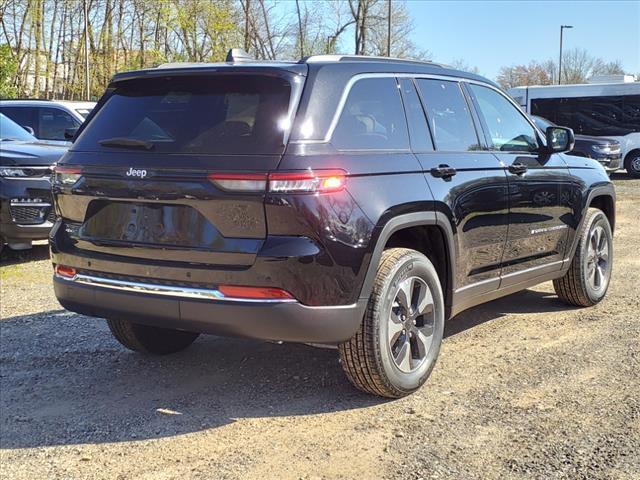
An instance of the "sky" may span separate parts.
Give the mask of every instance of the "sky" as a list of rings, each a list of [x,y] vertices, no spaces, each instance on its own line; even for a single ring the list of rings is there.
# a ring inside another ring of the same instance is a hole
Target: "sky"
[[[542,61],[552,58],[557,62],[559,53],[559,35],[560,25],[573,25],[574,29],[564,30],[563,49],[583,48],[596,57],[601,57],[606,61],[620,59],[626,71],[640,75],[640,0],[616,1],[506,1],[457,1],[407,0],[407,6],[414,23],[413,40],[418,47],[429,51],[434,61],[449,63],[461,58],[469,67],[477,67],[482,75],[495,79],[501,67],[528,63],[533,60]]]

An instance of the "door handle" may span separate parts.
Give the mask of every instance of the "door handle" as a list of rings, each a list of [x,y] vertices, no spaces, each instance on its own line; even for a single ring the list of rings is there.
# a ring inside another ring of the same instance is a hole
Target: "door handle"
[[[514,162],[513,164],[509,165],[508,169],[510,173],[512,173],[518,175],[524,174],[528,169],[527,165],[524,164],[519,162]]]
[[[453,176],[457,173],[456,169],[445,164],[442,164],[437,167],[432,168],[430,171],[431,175],[437,178],[448,178]]]

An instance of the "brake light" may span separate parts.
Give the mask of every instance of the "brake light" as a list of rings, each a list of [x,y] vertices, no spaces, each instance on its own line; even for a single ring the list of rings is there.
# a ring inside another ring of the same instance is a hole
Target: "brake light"
[[[347,173],[343,170],[320,170],[314,171],[310,170],[305,172],[280,172],[269,174],[269,191],[275,193],[334,193],[343,190],[346,184]]]
[[[268,300],[294,300],[294,297],[288,292],[279,288],[265,287],[252,287],[228,285],[220,285],[218,289],[225,297],[245,299]]]
[[[237,192],[255,193],[268,191],[274,193],[335,193],[343,190],[346,186],[347,172],[343,170],[309,170],[300,172],[246,173],[215,173],[208,175],[208,179],[219,188],[226,191]]]
[[[75,268],[67,266],[61,265],[57,265],[55,269],[56,274],[59,276],[66,278],[73,278],[75,277],[77,273]]]
[[[266,190],[267,182],[267,174],[242,174],[222,173],[220,174],[212,174],[208,175],[208,179],[214,183],[218,187],[226,191],[247,192],[263,192]]]
[[[64,167],[56,166],[54,169],[54,184],[69,186],[74,184],[80,179],[82,172],[80,168]]]

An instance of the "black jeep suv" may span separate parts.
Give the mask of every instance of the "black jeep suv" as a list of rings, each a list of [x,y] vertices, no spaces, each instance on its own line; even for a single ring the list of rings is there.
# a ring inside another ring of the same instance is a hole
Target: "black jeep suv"
[[[572,148],[572,130],[555,126],[542,133],[499,87],[484,78],[429,63],[362,57],[320,56],[293,63],[234,61],[222,64],[172,65],[116,75],[56,170],[53,188],[58,218],[50,236],[56,294],[63,307],[79,313],[106,318],[114,337],[129,349],[162,355],[186,348],[202,333],[337,346],[347,378],[361,390],[388,397],[400,397],[420,388],[432,371],[441,345],[445,320],[465,309],[552,279],[559,297],[573,306],[591,306],[604,298],[611,276],[615,194],[604,168],[595,160],[562,154]]]

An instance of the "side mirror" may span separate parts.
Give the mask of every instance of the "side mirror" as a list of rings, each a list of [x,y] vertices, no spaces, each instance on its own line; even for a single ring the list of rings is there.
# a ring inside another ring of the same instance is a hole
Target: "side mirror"
[[[78,131],[78,127],[74,127],[72,128],[66,128],[64,132],[64,136],[66,140],[73,141],[74,138]]]
[[[560,127],[555,126],[546,128],[547,151],[551,153],[569,152],[574,149],[575,137],[572,129],[565,127]]]
[[[35,136],[35,132],[33,128],[29,126],[23,125],[22,127],[30,134],[34,136]]]

